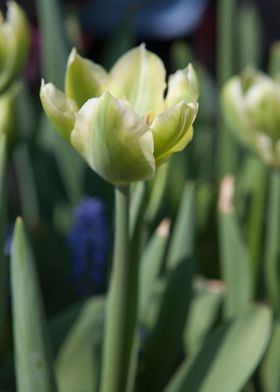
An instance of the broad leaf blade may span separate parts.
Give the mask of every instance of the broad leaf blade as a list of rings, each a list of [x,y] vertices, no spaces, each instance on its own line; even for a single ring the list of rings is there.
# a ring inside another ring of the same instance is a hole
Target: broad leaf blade
[[[270,392],[278,392],[280,389],[280,349],[279,351],[280,343],[280,325],[279,320],[276,320],[273,327],[272,337],[265,357],[261,369],[261,375],[262,385],[265,391]]]
[[[183,333],[192,293],[192,281],[194,266],[192,257],[193,249],[194,225],[194,190],[193,185],[187,184],[183,194],[174,229],[171,238],[170,251],[167,263],[167,283],[162,297],[162,301],[154,327],[147,340],[143,350],[143,366],[142,371],[139,376],[139,390],[162,390],[183,354]]]
[[[15,347],[15,360],[17,384],[17,388],[18,392],[52,392],[56,391],[56,384],[52,366],[49,343],[47,336],[44,315],[35,267],[31,250],[26,237],[22,220],[18,218],[15,225],[14,235],[12,245],[11,267],[12,293],[13,324]]]
[[[2,351],[2,344],[4,343],[4,339],[6,315],[6,298],[5,291],[6,267],[6,263],[4,253],[4,244],[6,232],[6,154],[6,137],[0,134],[0,314],[2,315],[0,318],[0,356]]]
[[[249,256],[248,251],[242,238],[236,217],[233,212],[219,212],[219,228],[220,246],[221,264],[222,274],[227,287],[227,291],[225,307],[225,312],[227,317],[230,317],[239,313],[245,310],[250,306],[250,302],[252,298],[252,276],[249,261]]]
[[[215,321],[224,296],[224,291],[222,283],[209,281],[204,284],[208,286],[203,290],[198,290],[194,295],[191,303],[187,322],[185,328],[184,336],[186,352],[190,355],[196,351],[201,345],[209,333]]]
[[[237,317],[227,322],[216,331],[205,343],[198,353],[191,358],[182,365],[171,381],[166,392],[182,392],[187,391],[198,392],[239,392],[246,383],[261,359],[269,341],[271,330],[271,312],[269,308],[265,306],[260,305],[252,308],[248,311]]]
[[[140,263],[140,275],[139,282],[140,280],[139,297],[139,320],[145,323],[145,318],[151,299],[156,283],[156,281],[159,276],[160,270],[163,264],[163,260],[167,245],[167,241],[169,233],[169,226],[170,224],[168,220],[163,220],[153,235],[151,239],[147,245],[143,253],[142,259]]]
[[[95,298],[87,301],[78,319],[70,331],[59,353],[56,363],[56,369],[59,387],[60,392],[94,391],[96,390],[99,376],[101,358],[100,357],[101,352],[100,348],[102,326],[104,298]]]

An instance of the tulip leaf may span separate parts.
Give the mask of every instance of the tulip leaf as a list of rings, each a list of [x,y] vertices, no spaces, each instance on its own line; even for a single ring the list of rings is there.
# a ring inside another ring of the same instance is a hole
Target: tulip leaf
[[[27,144],[23,143],[16,148],[13,155],[13,159],[17,176],[19,190],[25,222],[31,225],[36,225],[39,220],[39,201],[37,196],[37,192],[31,159]]]
[[[280,323],[278,319],[274,322],[271,340],[266,354],[264,360],[261,370],[261,379],[264,390],[268,392],[278,392],[280,389],[280,353],[279,349],[280,345]]]
[[[227,286],[227,292],[225,306],[225,313],[227,317],[232,316],[245,310],[249,307],[252,296],[252,278],[249,261],[249,254],[241,235],[236,216],[233,212],[221,212],[219,214],[219,226],[220,246],[221,262],[222,274]]]
[[[83,391],[87,392],[96,391],[99,377],[100,365],[101,357],[100,359],[101,349],[100,345],[101,337],[104,300],[100,298],[89,299],[85,304],[78,318],[73,325],[60,350],[56,362],[56,370],[60,392],[72,392]]]
[[[189,314],[184,333],[185,351],[189,354],[194,353],[201,345],[207,336],[217,317],[219,308],[220,308],[224,294],[223,286],[218,284],[220,282],[212,282],[208,281],[205,288],[196,291],[190,306]]]
[[[170,224],[168,220],[163,220],[159,226],[144,250],[140,264],[140,273],[139,302],[139,315],[140,321],[144,322],[154,289],[156,281],[159,276],[160,270],[163,265],[163,261],[168,241],[169,229]]]
[[[157,216],[159,212],[163,202],[167,185],[169,178],[169,159],[166,163],[158,167],[154,177],[150,182],[151,186],[150,195],[146,211],[146,219],[148,223],[153,223]]]
[[[2,351],[2,345],[4,342],[4,336],[6,316],[6,309],[5,311],[6,304],[5,285],[6,273],[5,275],[6,267],[6,262],[4,254],[4,244],[6,232],[6,137],[0,133],[0,314],[2,315],[0,318],[0,356]]]
[[[246,2],[246,3],[241,4],[238,11],[239,27],[238,31],[239,35],[238,39],[239,41],[238,50],[239,48],[239,56],[240,61],[239,68],[242,69],[247,66],[252,66],[256,67],[260,66],[261,52],[261,47],[259,43],[261,39],[261,27],[258,13],[256,5],[253,3]]]
[[[265,280],[267,293],[276,313],[279,317],[280,290],[279,281],[279,270],[280,248],[279,238],[280,232],[280,221],[279,223],[280,207],[279,201],[280,195],[280,175],[278,171],[271,172],[269,197],[268,206],[268,215],[266,235],[265,260]]]
[[[15,349],[15,361],[17,384],[17,391],[20,392],[53,392],[57,390],[53,369],[49,343],[37,276],[34,262],[30,246],[27,240],[22,219],[18,218],[15,225],[13,241],[12,240],[11,274],[13,322]]]
[[[153,329],[147,339],[143,349],[143,366],[142,371],[139,376],[139,390],[161,390],[167,382],[183,353],[183,333],[186,320],[192,292],[192,280],[194,268],[194,263],[192,258],[193,248],[194,216],[194,188],[192,184],[187,184],[183,193],[181,203],[173,232],[171,237],[170,250],[167,261],[167,281],[165,289],[162,295],[162,300],[156,321]]]
[[[214,332],[196,354],[183,363],[167,387],[166,392],[182,392],[187,391],[198,392],[237,392],[242,390],[242,389],[260,361],[269,341],[271,329],[271,312],[269,308],[262,305],[252,307],[249,311],[228,321]]]
[[[195,208],[194,201],[195,191],[193,183],[187,183],[184,188],[182,197],[179,209],[173,231],[168,258],[168,263],[167,261],[168,268],[172,269],[178,263],[182,260],[192,256],[194,251],[194,233],[195,229],[194,222],[194,214]]]
[[[64,85],[64,76],[68,53],[68,46],[65,37],[65,33],[63,29],[63,25],[62,11],[55,0],[36,0],[40,25],[40,29],[42,36],[42,66],[43,76],[46,81],[50,81],[61,90]],[[81,196],[81,192],[82,168],[85,168],[80,159],[70,146],[67,146],[53,130],[49,123],[48,124],[44,116],[40,124],[40,141],[44,147],[50,150],[54,153],[61,176],[63,182],[70,201],[73,205],[77,203]]]
[[[63,22],[62,11],[55,0],[36,0],[42,43],[42,65],[43,77],[48,81],[52,81],[58,88],[62,89],[64,84],[64,76],[68,53],[68,49],[65,36],[65,32],[63,28]]]

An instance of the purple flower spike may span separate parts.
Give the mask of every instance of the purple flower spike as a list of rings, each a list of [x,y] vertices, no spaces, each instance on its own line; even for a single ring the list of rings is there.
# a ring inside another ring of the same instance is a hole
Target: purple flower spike
[[[105,216],[104,203],[99,199],[85,196],[74,210],[74,222],[68,236],[68,240],[71,256],[73,277],[75,278],[79,294],[83,297],[103,293],[106,289],[107,272],[108,262],[109,234],[108,227]]]

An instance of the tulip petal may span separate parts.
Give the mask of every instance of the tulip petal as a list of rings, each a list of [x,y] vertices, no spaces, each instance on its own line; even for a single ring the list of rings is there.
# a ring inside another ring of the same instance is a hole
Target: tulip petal
[[[133,181],[142,180],[150,178],[154,175],[155,165],[153,154],[153,138],[150,130],[145,121],[140,118],[126,102],[115,98],[107,92],[99,98],[94,98],[87,101],[80,110],[78,114],[74,130],[71,135],[71,141],[73,145],[86,160],[93,170],[106,180],[115,185],[124,185]]]
[[[63,92],[57,89],[53,84],[49,83],[45,84],[43,80],[40,91],[40,97],[42,105],[46,114],[50,121],[53,126],[58,132],[66,141],[70,142],[70,134],[74,127],[76,118],[77,108],[75,102],[68,98],[66,96]]]
[[[1,31],[0,36],[0,65],[1,69],[0,76],[0,91],[4,90],[18,74],[23,66],[26,59],[29,47],[29,31],[27,18],[19,5],[13,1],[9,1],[8,6],[6,19],[3,23],[3,17],[0,26]]]
[[[74,48],[71,53],[68,60],[65,81],[65,89],[66,95],[72,99],[77,103],[78,107],[81,107],[88,99],[99,96],[104,92],[104,85],[107,79],[107,72],[99,65],[93,62],[78,55],[76,49]]]
[[[221,99],[224,117],[231,130],[235,133],[236,137],[243,143],[246,145],[252,143],[253,137],[253,133],[251,127],[250,120],[246,111],[244,98],[243,91],[243,87],[241,81],[238,77],[233,77],[226,83],[222,90]]]
[[[258,131],[267,133],[275,143],[279,139],[280,135],[280,88],[276,83],[269,79],[268,79],[251,87],[246,94],[244,100],[245,107],[251,119],[251,126]]]
[[[178,70],[175,74],[170,75],[168,82],[168,87],[166,99],[167,107],[171,107],[176,104],[183,100],[187,100],[189,102],[196,102],[199,94],[198,81],[196,74],[191,64],[189,64],[186,68],[182,70]]]
[[[192,125],[196,116],[198,108],[198,105],[194,103],[189,103],[186,101],[183,101],[168,109],[157,117],[155,119],[151,125],[151,129],[154,137],[154,155],[156,160],[156,164],[159,165],[164,162],[174,153],[183,150],[190,141],[192,139],[193,133]]]
[[[110,77],[107,89],[115,97],[129,101],[134,109],[140,116],[144,116],[147,112],[151,112],[155,115],[159,114],[164,109],[164,101],[163,96],[166,85],[165,80],[165,69],[163,64],[159,57],[152,53],[146,50],[144,45],[131,50],[122,56],[115,64],[111,70]]]

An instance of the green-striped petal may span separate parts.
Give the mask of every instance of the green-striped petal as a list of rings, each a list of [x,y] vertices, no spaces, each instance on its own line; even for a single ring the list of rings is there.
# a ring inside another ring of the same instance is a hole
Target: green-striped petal
[[[87,161],[91,168],[107,181],[116,185],[124,185],[134,181],[148,179],[154,175],[155,165],[153,154],[153,139],[151,131],[143,119],[140,118],[126,102],[115,98],[107,92],[99,98],[95,98],[88,100],[78,113],[75,128],[71,135],[71,140],[73,145]]]
[[[159,57],[152,53],[146,50],[144,44],[131,50],[125,54],[116,62],[111,71],[109,82],[107,88],[110,93],[117,98],[127,100],[132,106],[136,113],[144,117],[148,112],[152,112],[154,116],[158,114],[164,109],[164,101],[163,96],[166,85],[165,80],[165,69],[163,64]]]
[[[156,160],[156,164],[158,165],[164,162],[174,153],[180,151],[185,148],[192,138],[193,134],[192,125],[196,116],[198,108],[198,105],[194,103],[189,103],[186,101],[183,101],[168,109],[157,117],[155,119],[151,125],[151,129],[154,137],[154,155]]]
[[[66,73],[65,80],[65,89],[66,95],[72,99],[77,103],[78,107],[81,107],[87,100],[91,98],[100,96],[104,91],[104,86],[107,79],[107,74],[105,70],[99,65],[93,62],[78,55],[76,49],[73,49],[70,55],[68,60]]]
[[[196,102],[198,98],[199,93],[198,80],[195,71],[190,63],[186,68],[182,70],[178,70],[175,74],[170,75],[168,82],[168,89],[167,93],[166,100],[167,107],[171,107],[183,100],[187,100],[189,102]]]
[[[66,96],[63,92],[59,90],[51,83],[45,84],[43,80],[40,91],[40,96],[42,105],[47,116],[53,126],[58,132],[66,141],[70,142],[70,134],[74,127],[76,118],[77,108],[75,102],[68,98]]]

